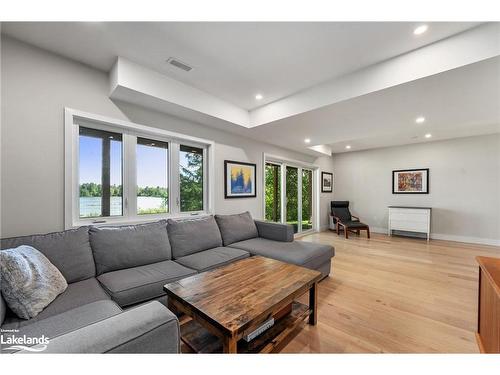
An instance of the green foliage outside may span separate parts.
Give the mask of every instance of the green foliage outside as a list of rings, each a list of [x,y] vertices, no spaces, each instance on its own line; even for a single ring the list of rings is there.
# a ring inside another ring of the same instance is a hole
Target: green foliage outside
[[[180,204],[182,212],[195,211],[199,211],[203,210],[203,158],[202,154],[186,152],[184,156],[188,164],[180,166]],[[146,186],[137,188],[137,197],[149,197],[164,198],[160,208],[139,209],[138,214],[151,214],[166,213],[168,205],[168,189],[163,187],[156,186],[157,187]],[[92,183],[84,183],[80,184],[80,197],[102,197],[102,184]],[[110,185],[111,197],[122,197],[122,185]]]
[[[80,184],[80,197],[102,197],[102,188],[101,184],[97,184],[92,182],[90,183],[86,183]],[[110,185],[111,196],[122,196],[122,185]]]
[[[266,165],[265,182],[265,193],[266,215],[266,220],[273,221],[280,221],[280,203],[281,185],[280,166]],[[287,188],[286,195],[286,222],[293,225],[297,228],[298,224],[298,169],[290,167],[287,168],[286,183]],[[304,170],[302,174],[302,226],[304,230],[312,228],[312,172]],[[276,195],[277,197],[277,205],[274,204]]]
[[[281,216],[281,204],[280,200],[281,184],[281,175],[279,166],[267,164],[265,174],[265,212],[266,220],[276,222],[280,222]],[[274,198],[277,197],[277,200]]]
[[[203,210],[203,158],[202,154],[189,152],[185,152],[184,155],[188,165],[180,165],[180,208],[182,212],[197,211]]]
[[[303,170],[302,177],[302,226],[303,230],[312,229],[312,171]]]

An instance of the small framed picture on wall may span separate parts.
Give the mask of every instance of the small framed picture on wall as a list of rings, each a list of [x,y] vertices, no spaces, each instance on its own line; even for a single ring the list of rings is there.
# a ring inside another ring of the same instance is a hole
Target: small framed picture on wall
[[[321,192],[324,192],[329,193],[333,192],[333,173],[325,172],[321,172]]]
[[[225,160],[224,165],[225,171],[224,175],[225,191],[225,198],[249,198],[256,197],[256,164],[250,163]]]
[[[392,171],[392,194],[429,194],[429,169],[427,168],[425,169],[418,169],[396,170]]]

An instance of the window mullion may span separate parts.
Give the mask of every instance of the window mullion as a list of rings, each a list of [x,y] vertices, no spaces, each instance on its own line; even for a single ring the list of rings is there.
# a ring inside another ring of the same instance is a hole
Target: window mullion
[[[137,196],[136,192],[137,188],[136,175],[136,149],[137,137],[130,134],[124,134],[124,158],[123,162],[124,166],[123,173],[124,173],[123,180],[123,187],[124,207],[125,207],[123,215],[126,218],[137,218]]]
[[[169,162],[170,160],[169,171],[169,198],[170,212],[173,214],[178,214],[180,211],[180,174],[179,153],[180,147],[178,142],[172,141],[169,148],[170,155]]]
[[[210,209],[208,182],[208,175],[209,175],[208,171],[209,167],[208,152],[207,147],[203,148],[203,167],[202,165],[203,171],[203,177],[202,181],[203,185],[203,211],[209,211]]]

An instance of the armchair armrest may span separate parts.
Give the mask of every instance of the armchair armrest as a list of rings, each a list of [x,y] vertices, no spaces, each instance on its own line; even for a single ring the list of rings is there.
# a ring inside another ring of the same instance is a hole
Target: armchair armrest
[[[360,221],[359,217],[356,216],[351,214],[351,217],[356,220],[352,220],[354,221],[358,221],[359,222]]]
[[[293,226],[288,224],[284,224],[271,222],[267,222],[255,220],[259,236],[266,239],[283,242],[293,242],[294,238],[294,233]]]
[[[337,222],[341,222],[340,218],[336,216],[335,215],[330,213],[330,216]]]
[[[81,328],[50,339],[46,349],[40,353],[180,353],[180,332],[178,318],[160,302],[154,301],[125,311],[119,314]],[[31,353],[27,349],[16,353]],[[34,348],[41,346],[37,344]]]

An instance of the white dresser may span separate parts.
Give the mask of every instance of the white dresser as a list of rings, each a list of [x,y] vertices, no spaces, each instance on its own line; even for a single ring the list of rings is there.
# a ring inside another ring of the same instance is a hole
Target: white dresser
[[[427,236],[427,242],[430,238],[431,218],[431,213],[432,209],[429,207],[417,207],[395,206],[389,206],[389,212],[388,233],[390,237],[394,230],[410,232],[425,233]]]

